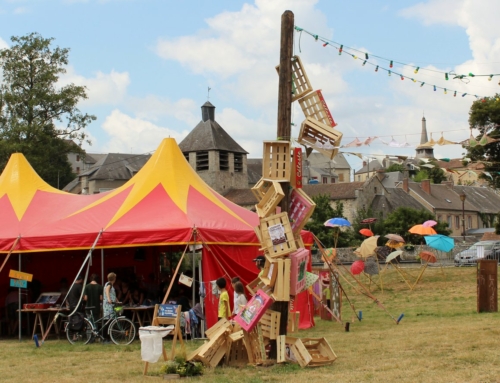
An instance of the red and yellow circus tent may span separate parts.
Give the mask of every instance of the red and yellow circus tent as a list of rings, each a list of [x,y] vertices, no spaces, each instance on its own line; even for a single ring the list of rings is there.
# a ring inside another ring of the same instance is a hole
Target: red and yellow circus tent
[[[142,169],[124,185],[109,192],[92,195],[76,195],[63,192],[50,186],[39,177],[22,154],[13,154],[0,177],[0,253],[34,253],[42,258],[46,252],[89,249],[97,238],[96,249],[145,246],[184,245],[195,242],[203,244],[202,257],[203,281],[210,281],[224,276],[228,279],[238,274],[246,284],[254,279],[257,271],[251,260],[258,254],[259,244],[254,231],[259,222],[257,215],[228,201],[206,185],[185,159],[174,139],[168,138],[163,140],[158,149]],[[216,321],[216,302],[212,299],[206,299],[208,325]],[[2,279],[8,274],[2,270]],[[312,321],[308,319],[309,328]]]

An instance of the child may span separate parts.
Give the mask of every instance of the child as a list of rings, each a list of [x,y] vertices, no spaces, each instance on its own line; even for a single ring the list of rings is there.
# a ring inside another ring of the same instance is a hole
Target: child
[[[227,319],[230,317],[231,313],[228,293],[226,289],[226,281],[224,278],[221,278],[217,279],[216,284],[220,292],[218,311],[218,319],[226,318]]]
[[[237,293],[237,298],[234,305],[233,314],[236,315],[244,308],[247,303],[247,300],[244,293],[244,288],[243,284],[239,281],[234,284],[234,288],[236,295]]]
[[[251,261],[255,262],[256,266],[259,270],[258,278],[262,276],[266,258],[264,256],[260,255],[261,256],[258,256],[254,259]]]
[[[237,276],[232,278],[231,283],[233,290],[233,314],[235,309],[236,308],[238,295],[235,289],[235,284],[238,282],[240,282],[240,278]]]

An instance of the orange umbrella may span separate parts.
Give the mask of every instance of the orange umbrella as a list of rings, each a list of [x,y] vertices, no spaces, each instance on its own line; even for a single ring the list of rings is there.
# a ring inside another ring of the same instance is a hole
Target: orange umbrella
[[[435,263],[437,262],[437,258],[436,257],[432,252],[426,251],[422,251],[419,255],[420,258],[429,263]]]
[[[409,229],[409,232],[413,234],[426,235],[430,235],[437,234],[437,232],[431,227],[426,227],[421,224],[417,225],[416,225]]]
[[[370,229],[364,228],[360,230],[359,229],[359,233],[365,236],[370,237],[374,235],[374,234]]]
[[[393,249],[396,249],[400,248],[404,246],[404,242],[401,242],[393,240],[389,240],[385,245]]]

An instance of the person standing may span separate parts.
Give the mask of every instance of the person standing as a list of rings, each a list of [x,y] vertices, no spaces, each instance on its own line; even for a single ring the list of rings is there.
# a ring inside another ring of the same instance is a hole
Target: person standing
[[[72,313],[75,308],[77,312],[84,314],[83,304],[82,300],[83,282],[83,275],[78,275],[74,283],[70,288],[67,294],[66,299]]]
[[[251,261],[255,262],[256,266],[259,270],[258,278],[259,276],[260,278],[263,274],[263,270],[265,265],[266,258],[264,256],[260,255]]]
[[[219,320],[223,318],[228,319],[231,314],[229,297],[228,293],[226,289],[226,279],[222,277],[216,280],[216,284],[220,292],[218,310],[218,318]]]
[[[103,317],[110,317],[113,313],[113,304],[116,303],[116,292],[113,286],[116,281],[116,273],[108,273],[108,282],[104,285],[103,313]]]
[[[235,293],[237,294],[237,298],[233,309],[233,314],[236,315],[244,308],[247,303],[247,301],[246,297],[244,293],[244,288],[243,284],[239,281],[234,284]]]
[[[233,290],[233,313],[236,308],[238,295],[235,289],[235,284],[238,282],[240,282],[240,278],[237,276],[232,278],[231,283]]]
[[[98,275],[94,273],[90,278],[90,283],[85,286],[84,293],[84,298],[87,307],[94,307],[90,311],[92,312],[93,318],[96,322],[101,316],[101,304],[103,297],[103,286],[98,283]]]

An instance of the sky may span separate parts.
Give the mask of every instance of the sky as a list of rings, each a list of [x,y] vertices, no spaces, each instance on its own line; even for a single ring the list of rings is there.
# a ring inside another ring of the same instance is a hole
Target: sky
[[[60,79],[61,85],[72,83],[87,87],[88,98],[77,106],[82,112],[95,115],[98,119],[86,128],[93,145],[83,147],[90,153],[122,152],[139,154],[154,151],[164,137],[174,137],[179,143],[201,120],[201,106],[208,100],[216,107],[215,120],[249,153],[248,158],[262,157],[262,140],[275,140],[277,132],[278,78],[275,67],[279,62],[281,16],[285,10],[293,11],[296,25],[305,31],[294,33],[294,54],[299,55],[314,90],[321,89],[339,131],[343,134],[342,145],[349,144],[357,138],[363,142],[370,137],[379,137],[366,146],[344,148],[340,151],[362,153],[362,158],[352,155],[345,156],[354,169],[360,169],[363,160],[390,155],[414,156],[421,137],[422,117],[426,118],[429,138],[459,142],[469,138],[468,112],[476,97],[494,96],[500,89],[500,76],[478,76],[500,73],[500,30],[497,26],[500,2],[493,0],[378,0],[360,0],[352,2],[332,0],[204,0],[0,0],[0,48],[9,48],[11,37],[37,32],[45,38],[54,38],[53,45],[70,49],[68,70]],[[435,158],[459,158],[466,152],[460,145],[435,145]],[[293,116],[292,136],[297,138],[304,114],[296,101],[292,106]],[[457,80],[453,74],[477,74]],[[394,147],[386,144],[391,142],[408,147]],[[317,41],[304,30],[319,36]],[[341,43],[344,50],[340,56],[338,49]],[[365,51],[369,58],[363,66]]]

